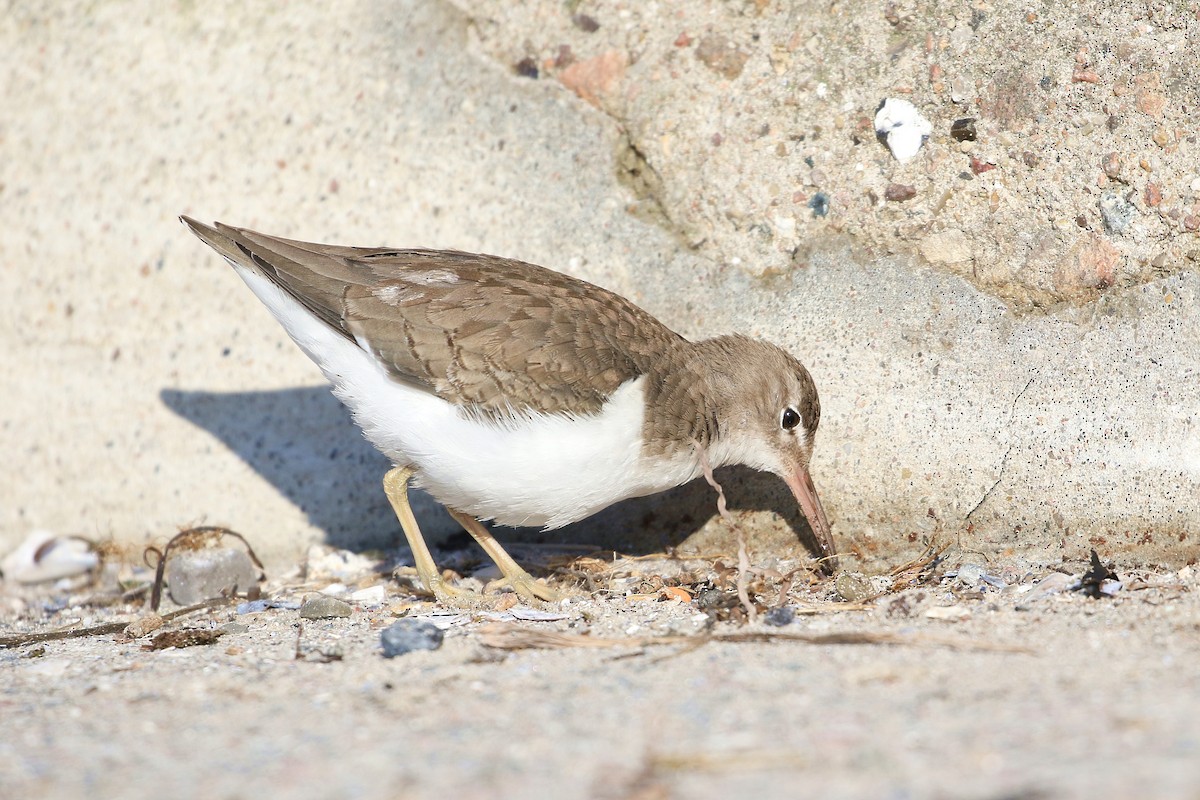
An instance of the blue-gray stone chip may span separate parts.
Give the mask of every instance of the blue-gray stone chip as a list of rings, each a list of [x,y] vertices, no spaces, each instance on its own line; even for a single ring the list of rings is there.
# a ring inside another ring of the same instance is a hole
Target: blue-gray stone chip
[[[381,642],[384,658],[391,658],[416,650],[436,650],[442,645],[444,632],[431,623],[414,619],[405,619],[396,622],[381,632]]]

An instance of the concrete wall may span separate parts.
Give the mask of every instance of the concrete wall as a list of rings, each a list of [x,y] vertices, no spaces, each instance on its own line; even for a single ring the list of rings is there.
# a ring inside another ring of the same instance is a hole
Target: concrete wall
[[[0,20],[0,211],[0,286],[10,304],[0,323],[5,353],[0,419],[7,451],[0,490],[0,551],[37,528],[139,545],[199,521],[237,528],[274,564],[292,563],[308,542],[324,537],[342,546],[387,545],[398,533],[377,483],[386,464],[362,442],[311,366],[228,268],[177,224],[180,212],[317,241],[458,248],[514,256],[576,274],[626,294],[690,337],[739,330],[779,341],[809,365],[822,393],[822,427],[813,472],[842,547],[873,562],[903,560],[932,536],[987,555],[1052,561],[1096,548],[1145,562],[1184,563],[1200,552],[1200,314],[1197,310],[1200,192],[1196,138],[1197,4],[1078,3],[1059,9],[971,9],[955,4],[662,3],[658,4],[360,2],[336,8],[210,3],[17,3]],[[729,548],[706,486],[693,486],[612,511],[566,535],[635,550],[671,544]],[[759,555],[796,549],[803,526],[778,481],[736,471],[724,477]],[[935,130],[918,157],[901,165],[875,137],[868,120],[885,96],[910,98]],[[949,124],[973,116],[978,140],[955,142]],[[433,533],[454,527],[426,502],[420,514]],[[913,187],[909,201],[886,200],[891,184]]]

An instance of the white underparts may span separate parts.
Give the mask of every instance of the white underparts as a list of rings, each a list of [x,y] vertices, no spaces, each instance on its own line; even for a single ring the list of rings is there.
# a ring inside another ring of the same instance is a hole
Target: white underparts
[[[499,424],[468,413],[428,391],[392,378],[369,353],[324,323],[265,277],[235,262],[236,271],[332,383],[335,394],[347,405],[368,439],[396,464],[416,467],[418,484],[446,506],[503,524],[558,527],[586,517],[622,499],[654,493],[684,483],[700,474],[698,461],[692,454],[652,465],[643,456],[644,377],[620,385],[598,415],[577,418],[543,414],[516,416]]]

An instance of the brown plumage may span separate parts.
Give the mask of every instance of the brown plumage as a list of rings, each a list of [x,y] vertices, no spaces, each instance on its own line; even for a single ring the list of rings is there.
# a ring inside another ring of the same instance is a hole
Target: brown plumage
[[[210,227],[184,217],[194,233],[227,258],[326,373],[371,440],[393,459],[398,477],[384,482],[403,522],[407,503],[399,495],[411,475],[457,510],[514,524],[565,525],[622,498],[664,489],[702,474],[702,465],[742,464],[781,475],[796,495],[826,556],[833,554],[829,528],[807,471],[821,412],[813,380],[802,364],[777,346],[734,334],[691,343],[624,298],[594,285],[551,270],[510,259],[452,251],[331,246],[284,239],[220,224]],[[586,467],[561,456],[562,447],[534,451],[538,433],[514,439],[480,472],[477,445],[494,439],[488,426],[467,433],[444,418],[445,404],[410,417],[406,410],[415,400],[393,395],[402,384],[445,402],[452,417],[515,430],[550,430],[554,416],[578,421],[576,447],[598,448]],[[336,360],[361,365],[347,386]],[[504,474],[520,488],[496,495],[497,476]],[[604,427],[610,409],[621,408],[619,428]],[[421,569],[425,583],[437,582],[431,559]],[[412,519],[404,527],[416,549],[420,536]],[[410,438],[421,428],[439,432],[433,440]],[[316,317],[301,334],[295,320]],[[619,405],[615,397],[633,397],[635,405]],[[368,392],[363,380],[383,380]],[[374,366],[361,372],[366,355]]]
[[[621,296],[561,273],[519,261],[464,252],[320,245],[279,238],[219,224],[215,227],[274,281],[327,323],[368,348],[396,378],[424,386],[444,400],[492,417],[518,412],[595,414],[610,394],[624,382],[651,369],[656,358],[685,340]]]

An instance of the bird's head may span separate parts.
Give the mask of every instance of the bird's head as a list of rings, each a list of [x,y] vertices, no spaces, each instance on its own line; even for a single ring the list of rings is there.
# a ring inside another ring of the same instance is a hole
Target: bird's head
[[[792,490],[825,557],[834,556],[831,529],[809,473],[809,467],[820,418],[820,404],[816,387],[807,369],[786,351],[772,344],[742,337],[721,337],[727,344],[723,357],[709,363],[715,369],[709,380],[722,398],[723,418],[718,439],[711,447],[714,465],[739,463],[779,475]]]

